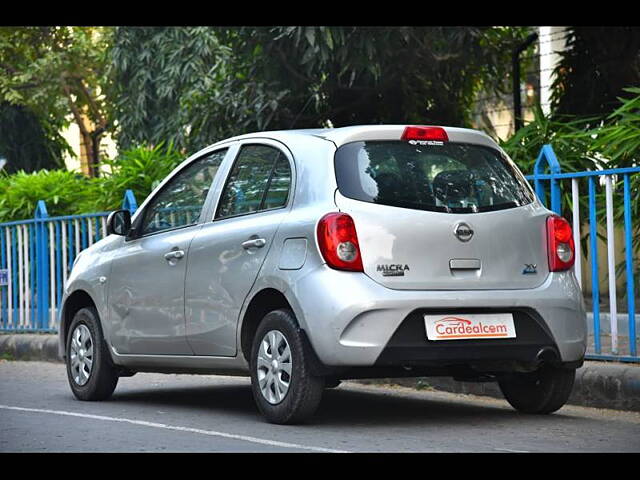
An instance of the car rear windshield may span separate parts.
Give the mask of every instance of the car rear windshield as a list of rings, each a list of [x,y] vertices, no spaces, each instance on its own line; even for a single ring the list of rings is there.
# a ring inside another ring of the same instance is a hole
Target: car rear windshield
[[[335,155],[335,165],[338,188],[342,196],[372,203],[415,209],[455,213],[475,213],[516,207],[531,203],[533,197],[523,178],[498,150],[478,145],[446,142],[439,145],[424,145],[401,141],[365,141],[345,144],[338,149]]]

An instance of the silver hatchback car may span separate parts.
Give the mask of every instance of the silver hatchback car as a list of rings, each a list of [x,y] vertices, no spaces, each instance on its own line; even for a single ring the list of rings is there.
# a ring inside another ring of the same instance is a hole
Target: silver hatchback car
[[[574,246],[570,224],[542,206],[520,171],[491,138],[480,132],[461,128],[391,125],[253,133],[231,138],[206,148],[185,160],[151,193],[132,218],[127,210],[114,211],[107,221],[109,236],[80,253],[65,288],[60,321],[60,353],[66,360],[69,384],[77,399],[103,400],[113,393],[119,377],[148,372],[250,375],[255,403],[270,423],[295,423],[309,418],[317,408],[324,389],[337,386],[341,379],[412,376],[451,376],[460,380],[497,381],[509,404],[523,413],[550,413],[562,407],[571,393],[576,369],[584,363],[587,329],[582,295],[573,272]]]

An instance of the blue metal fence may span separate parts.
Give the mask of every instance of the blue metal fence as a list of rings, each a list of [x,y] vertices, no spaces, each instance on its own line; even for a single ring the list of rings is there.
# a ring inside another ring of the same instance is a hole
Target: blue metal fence
[[[534,174],[525,177],[533,182],[537,196],[546,205],[546,184],[548,184],[551,204],[550,209],[561,215],[563,211],[562,198],[562,184],[571,181],[571,202],[567,206],[571,210],[576,251],[575,275],[583,286],[581,258],[581,230],[583,223],[580,216],[580,180],[586,180],[588,184],[588,217],[592,314],[589,315],[591,340],[587,357],[591,359],[640,362],[637,350],[637,332],[636,325],[634,268],[631,177],[640,174],[640,167],[564,173],[551,146],[546,144],[541,150],[534,167]],[[627,315],[626,330],[620,331],[619,324],[618,304],[616,278],[614,221],[613,214],[614,197],[613,192],[615,187],[622,188],[623,205],[626,296]],[[601,322],[600,273],[600,266],[598,262],[598,201],[597,189],[604,184],[605,190],[607,265],[609,300],[608,326]],[[608,336],[610,340],[605,346],[602,341],[602,336]],[[548,166],[549,173],[543,173]],[[637,198],[638,192],[634,192]]]
[[[632,194],[631,177],[640,174],[640,167],[567,173],[563,173],[552,147],[546,144],[541,150],[534,167],[534,173],[525,178],[533,182],[536,194],[546,206],[548,186],[551,209],[559,214],[563,212],[563,184],[570,182],[571,200],[565,207],[571,211],[576,249],[575,273],[581,286],[583,285],[581,258],[581,233],[583,224],[588,224],[591,259],[590,274],[592,288],[590,322],[590,344],[587,358],[606,360],[640,362],[637,350],[637,334],[635,308],[634,255],[632,244]],[[57,313],[65,282],[78,253],[105,236],[107,212],[49,218],[44,202],[39,201],[33,219],[4,223],[0,224],[0,332],[57,332]],[[624,230],[627,320],[618,329],[618,321],[625,317],[617,313],[618,298],[616,288],[613,207],[613,192],[615,188],[622,189]],[[606,314],[601,311],[600,285],[601,267],[598,263],[597,208],[598,190],[604,183],[607,227],[607,272],[609,279],[609,302],[608,323],[601,321]],[[580,180],[586,180],[588,189],[588,223],[580,219]],[[123,198],[123,207],[134,213],[137,208],[137,203],[132,191],[128,190]],[[609,336],[609,342],[602,343],[603,337]],[[5,277],[8,285],[2,286]]]
[[[63,288],[78,253],[104,237],[106,233],[106,218],[110,212],[103,212],[80,215],[49,217],[45,203],[39,200],[33,219],[9,222],[0,224],[0,280],[5,278],[7,282],[0,282],[0,331],[11,332],[57,332],[57,312],[62,296]],[[138,207],[132,191],[126,190],[122,208],[128,209],[133,213]]]

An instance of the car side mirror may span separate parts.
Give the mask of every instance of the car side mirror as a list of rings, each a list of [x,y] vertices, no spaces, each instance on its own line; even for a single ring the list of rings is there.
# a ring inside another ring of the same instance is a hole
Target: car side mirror
[[[107,221],[107,234],[113,234],[122,236],[126,236],[129,232],[131,228],[131,214],[129,210],[118,210],[109,214]]]

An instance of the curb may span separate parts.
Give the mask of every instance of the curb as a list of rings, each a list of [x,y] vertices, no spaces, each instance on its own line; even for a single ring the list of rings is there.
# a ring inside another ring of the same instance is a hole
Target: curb
[[[26,360],[39,361],[62,362],[58,355],[58,337],[54,334],[12,334],[6,335],[2,334],[0,337],[0,358],[7,360]]]
[[[575,383],[568,404],[587,407],[631,411],[640,411],[640,366],[611,362],[585,361],[584,365],[576,371]],[[466,382],[456,381],[449,377],[419,377],[417,378],[392,378],[368,380],[357,380],[361,383],[372,384],[393,384],[422,390],[431,388],[453,393],[478,395],[504,399],[497,382]]]
[[[640,411],[640,365],[610,362],[585,361],[584,366],[577,370],[575,383],[568,404],[590,407],[632,411]],[[0,334],[0,359],[11,360],[23,360],[61,362],[58,353],[58,337],[54,334]],[[419,377],[417,378],[393,378],[356,380],[360,383],[369,384],[394,384],[421,390],[431,388],[453,393],[466,394],[504,398],[496,382],[481,383],[456,381],[449,377]]]

